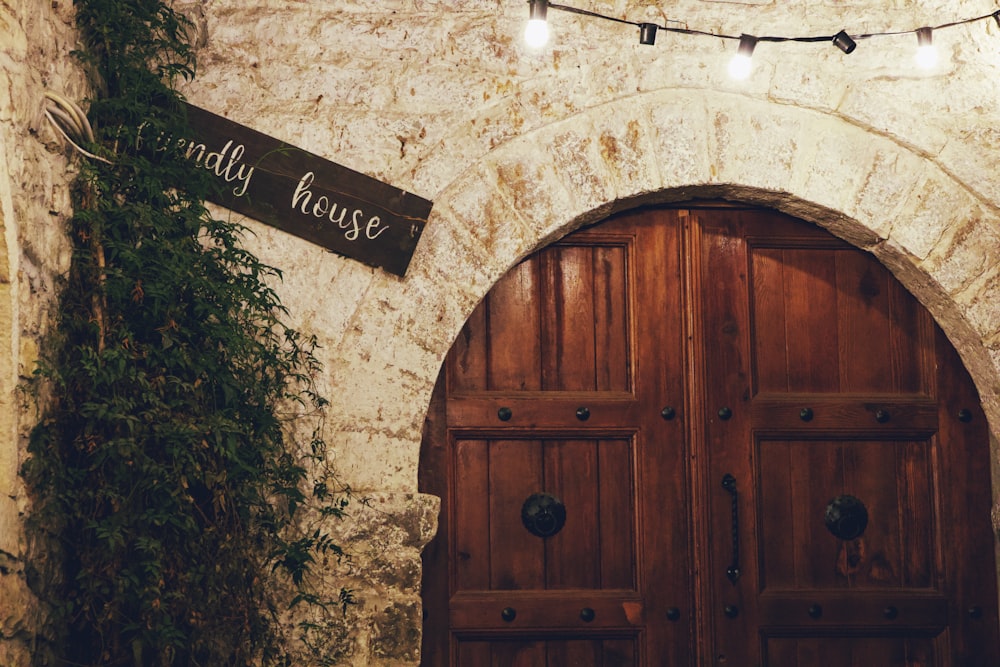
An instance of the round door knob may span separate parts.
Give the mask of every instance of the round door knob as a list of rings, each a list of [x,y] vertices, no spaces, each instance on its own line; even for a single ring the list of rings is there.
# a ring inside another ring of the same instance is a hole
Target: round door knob
[[[728,407],[723,407],[718,410],[718,414],[719,418],[723,420],[729,420],[732,416],[732,410]]]
[[[822,616],[823,612],[822,606],[818,604],[812,604],[808,609],[808,615],[814,619],[818,619]]]
[[[800,410],[799,417],[802,421],[807,422],[812,420],[814,416],[814,411],[810,408],[807,407]]]
[[[979,619],[983,617],[983,611],[982,607],[978,606],[972,606],[967,610],[968,616],[972,619]]]
[[[509,421],[512,416],[512,410],[508,407],[500,407],[497,412],[498,418],[502,421]]]
[[[589,419],[590,415],[590,410],[586,407],[579,407],[576,411],[576,415],[577,419],[581,421],[585,421]]]
[[[884,608],[883,613],[884,618],[891,620],[897,618],[899,613],[898,609],[894,606],[891,605]]]
[[[585,622],[589,622],[593,621],[596,615],[595,611],[591,608],[588,607],[581,610],[580,615],[581,620]]]
[[[529,532],[537,537],[544,538],[554,536],[563,529],[567,516],[565,505],[555,496],[545,493],[534,493],[523,502],[521,513],[522,523]]]
[[[501,612],[501,617],[505,622],[509,622],[513,621],[516,617],[516,610],[511,607],[505,607]]]
[[[732,619],[736,618],[739,614],[739,610],[738,606],[734,605],[726,605],[724,608],[724,615],[729,618]]]
[[[669,621],[675,622],[679,620],[681,615],[679,608],[675,607],[671,607],[666,610],[666,616]]]
[[[891,416],[889,412],[885,410],[880,409],[875,412],[875,420],[879,423],[886,423],[890,420]]]
[[[854,496],[845,494],[837,497],[830,501],[825,511],[824,518],[825,525],[830,532],[839,539],[847,541],[854,540],[863,534],[868,524],[869,516],[866,508],[863,502]]]
[[[957,414],[959,420],[964,423],[968,423],[972,421],[973,417],[972,412],[968,409],[962,408],[964,409],[959,410],[958,415]]]
[[[662,409],[660,414],[663,419],[668,421],[674,419],[676,415],[676,411],[672,406],[667,406]]]

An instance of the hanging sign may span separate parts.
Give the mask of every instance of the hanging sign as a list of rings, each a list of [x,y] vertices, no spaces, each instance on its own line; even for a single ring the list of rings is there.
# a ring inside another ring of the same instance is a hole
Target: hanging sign
[[[210,200],[232,210],[319,245],[331,251],[399,276],[404,276],[431,209],[432,202],[402,190],[194,106],[187,104],[188,120],[194,136],[176,141],[176,146],[193,163],[216,174],[222,186]]]

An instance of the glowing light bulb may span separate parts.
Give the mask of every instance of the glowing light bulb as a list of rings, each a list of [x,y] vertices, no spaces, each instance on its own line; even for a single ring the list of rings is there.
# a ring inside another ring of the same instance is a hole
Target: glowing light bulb
[[[738,80],[744,80],[748,78],[752,69],[752,58],[738,54],[733,57],[728,66],[728,70],[731,77]]]
[[[758,40],[752,36],[744,34],[740,36],[740,41],[737,53],[730,62],[728,70],[731,77],[738,80],[744,80],[748,78],[752,69],[752,55]]]
[[[543,47],[547,44],[549,37],[548,25],[546,19],[530,19],[527,24],[524,35],[525,42],[530,48],[539,49]]]
[[[932,42],[932,29],[925,27],[917,30],[918,44],[918,48],[915,56],[915,60],[918,66],[924,69],[929,69],[934,67],[938,61],[938,53],[936,48]]]
[[[526,44],[531,48],[535,49],[539,49],[545,46],[549,38],[549,32],[546,19],[548,4],[548,0],[529,0],[529,20],[526,27],[524,36]]]

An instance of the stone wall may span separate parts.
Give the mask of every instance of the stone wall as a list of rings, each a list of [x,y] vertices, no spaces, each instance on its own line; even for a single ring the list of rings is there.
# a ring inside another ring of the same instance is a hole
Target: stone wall
[[[63,234],[64,224],[71,212],[68,184],[73,177],[66,147],[41,116],[46,90],[78,100],[84,98],[84,81],[69,53],[76,48],[72,1],[5,0],[0,3],[0,135],[0,319],[0,666],[11,667],[28,664],[28,653],[43,611],[35,605],[25,581],[27,547],[21,521],[28,506],[18,472],[25,437],[36,415],[29,399],[18,390],[19,381],[32,371],[37,354],[37,342],[50,325],[57,279],[69,266],[69,246]]]
[[[278,290],[295,326],[319,337],[326,372],[321,389],[333,402],[326,433],[342,478],[371,500],[340,527],[358,556],[333,578],[355,590],[359,603],[334,620],[323,655],[342,665],[416,665],[419,661],[419,551],[435,531],[436,499],[418,493],[417,474],[423,420],[441,361],[469,313],[497,279],[520,258],[585,223],[639,203],[720,197],[772,206],[824,227],[878,256],[937,318],[973,374],[995,434],[1000,432],[1000,192],[1000,110],[1000,27],[991,19],[935,32],[943,63],[928,74],[913,67],[914,34],[866,39],[848,56],[827,43],[760,43],[750,80],[735,83],[725,74],[733,40],[660,33],[656,46],[640,46],[635,28],[549,10],[554,43],[540,54],[528,51],[519,40],[528,9],[522,0],[387,0],[377,3],[354,0],[177,0],[196,21],[201,55],[198,76],[184,91],[195,104],[436,202],[406,278],[399,279],[254,222],[250,249],[285,273]],[[68,208],[64,151],[37,121],[37,104],[47,86],[83,98],[70,62],[69,1],[8,0],[0,5],[0,27],[16,36],[0,99],[0,209],[7,245],[0,262],[0,316],[11,321],[0,351],[0,426],[9,436],[0,442],[0,558],[0,632],[10,637],[29,614],[30,603],[20,583],[18,512],[23,498],[16,478],[17,436],[31,420],[30,408],[13,409],[17,373],[30,365],[32,343],[46,324],[54,277],[64,268],[66,248],[58,233]],[[991,13],[996,8],[977,0],[850,0],[837,2],[572,0],[569,4],[616,16],[729,34],[823,35],[908,30]]]

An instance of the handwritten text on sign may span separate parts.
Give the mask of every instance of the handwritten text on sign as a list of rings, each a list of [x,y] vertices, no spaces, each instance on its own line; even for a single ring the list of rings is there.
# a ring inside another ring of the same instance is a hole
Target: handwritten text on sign
[[[214,202],[319,245],[337,253],[400,276],[404,276],[431,209],[432,202],[392,186],[194,106],[188,105],[188,117],[194,136],[189,139],[177,139],[177,147],[194,163],[210,171],[224,183]]]

